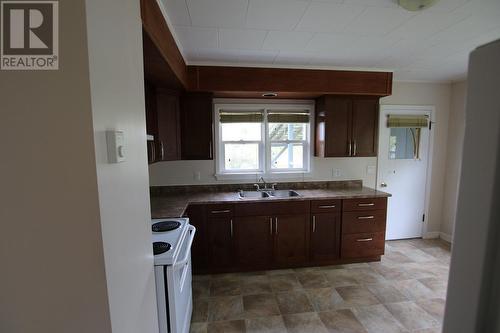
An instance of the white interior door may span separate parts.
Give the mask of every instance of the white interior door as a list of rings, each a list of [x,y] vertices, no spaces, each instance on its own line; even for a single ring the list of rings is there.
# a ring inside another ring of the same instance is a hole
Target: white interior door
[[[395,127],[389,128],[387,122],[389,115],[415,116],[427,116],[430,123],[432,114],[431,108],[404,106],[381,106],[379,130],[378,170],[377,181],[377,189],[391,193],[392,197],[388,201],[386,240],[422,237],[424,217],[426,210],[426,188],[429,157],[430,131],[428,127],[418,129],[414,128]]]

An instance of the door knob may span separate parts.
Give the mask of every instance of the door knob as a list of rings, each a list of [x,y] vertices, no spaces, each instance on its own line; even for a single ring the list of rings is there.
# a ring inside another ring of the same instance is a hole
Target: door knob
[[[387,187],[387,184],[384,182],[383,181],[380,185],[380,187]]]

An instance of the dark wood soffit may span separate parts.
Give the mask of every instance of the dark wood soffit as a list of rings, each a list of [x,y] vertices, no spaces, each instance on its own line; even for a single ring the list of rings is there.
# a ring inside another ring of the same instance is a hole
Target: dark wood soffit
[[[325,70],[291,69],[265,68],[208,66],[188,66],[189,84],[188,89],[194,91],[209,91],[214,92],[216,96],[241,96],[243,92],[248,97],[256,97],[263,92],[276,92],[293,97],[315,97],[326,94],[366,95],[381,96],[389,96],[392,91],[392,72],[384,72]]]
[[[149,36],[158,49],[172,71],[186,89],[188,86],[188,77],[186,64],[178,48],[162,13],[156,1],[157,0],[141,0],[140,4],[141,8],[141,16],[144,30]]]

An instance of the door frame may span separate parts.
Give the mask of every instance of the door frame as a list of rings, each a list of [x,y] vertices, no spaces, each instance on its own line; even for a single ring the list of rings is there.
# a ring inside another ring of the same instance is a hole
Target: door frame
[[[428,232],[429,214],[432,179],[432,169],[434,146],[434,132],[431,128],[429,132],[429,143],[427,161],[427,166],[425,188],[424,209],[425,219],[422,225],[422,238],[439,238],[439,232]],[[386,121],[384,121],[384,115],[385,111],[396,111],[400,114],[424,114],[429,115],[429,120],[432,125],[430,126],[435,126],[435,106],[431,105],[402,105],[380,104],[379,123],[379,136],[382,132],[383,126],[386,126]],[[379,139],[378,148],[376,183],[376,190],[379,186],[380,154],[384,151],[380,145],[380,141]]]

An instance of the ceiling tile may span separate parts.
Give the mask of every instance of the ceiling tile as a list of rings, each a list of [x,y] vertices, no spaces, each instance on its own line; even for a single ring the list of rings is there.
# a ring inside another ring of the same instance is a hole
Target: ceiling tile
[[[281,30],[291,30],[296,26],[303,14],[309,3],[308,1],[284,0],[249,0],[249,4],[247,16],[247,27],[258,29]]]
[[[219,29],[219,42],[221,48],[232,49],[261,49],[265,38],[268,32],[264,30],[256,30],[248,29],[244,30],[234,29]]]
[[[365,11],[360,15],[358,16],[347,26],[345,32],[363,35],[383,35],[388,33],[417,14],[399,8],[367,7]]]
[[[247,0],[187,0],[188,7],[193,26],[208,27],[218,27],[233,28],[244,27],[245,17],[248,3]]]
[[[187,7],[185,0],[161,0],[168,14],[168,18],[169,18],[171,23],[175,25],[191,25],[191,23]]]
[[[218,45],[218,38],[217,29],[211,28],[185,27],[187,26],[174,26],[175,33],[180,42],[183,48],[191,49],[202,48],[216,48]]]
[[[251,51],[240,54],[238,60],[243,63],[250,64],[260,64],[269,65],[273,63],[275,59],[279,52],[280,51],[278,51],[256,50],[258,51]]]
[[[319,34],[315,34],[306,47],[305,50],[309,52],[317,52],[327,50],[348,49],[352,42],[352,37],[347,35],[337,34],[317,33]]]
[[[280,51],[280,52],[276,58],[275,57],[274,64],[277,65],[281,65],[286,66],[284,65],[293,66],[304,66],[308,65],[312,56],[310,53]]]
[[[386,7],[398,8],[398,4],[393,0],[345,0],[344,2],[345,4],[349,4],[365,6]]]
[[[333,32],[341,30],[350,22],[364,10],[364,7],[358,6],[348,6],[340,4],[318,3],[311,3],[298,25],[296,30],[315,32]]]
[[[263,45],[263,49],[270,50],[289,50],[287,51],[296,50],[303,50],[307,44],[312,38],[313,34],[307,32],[289,31],[269,31]]]

